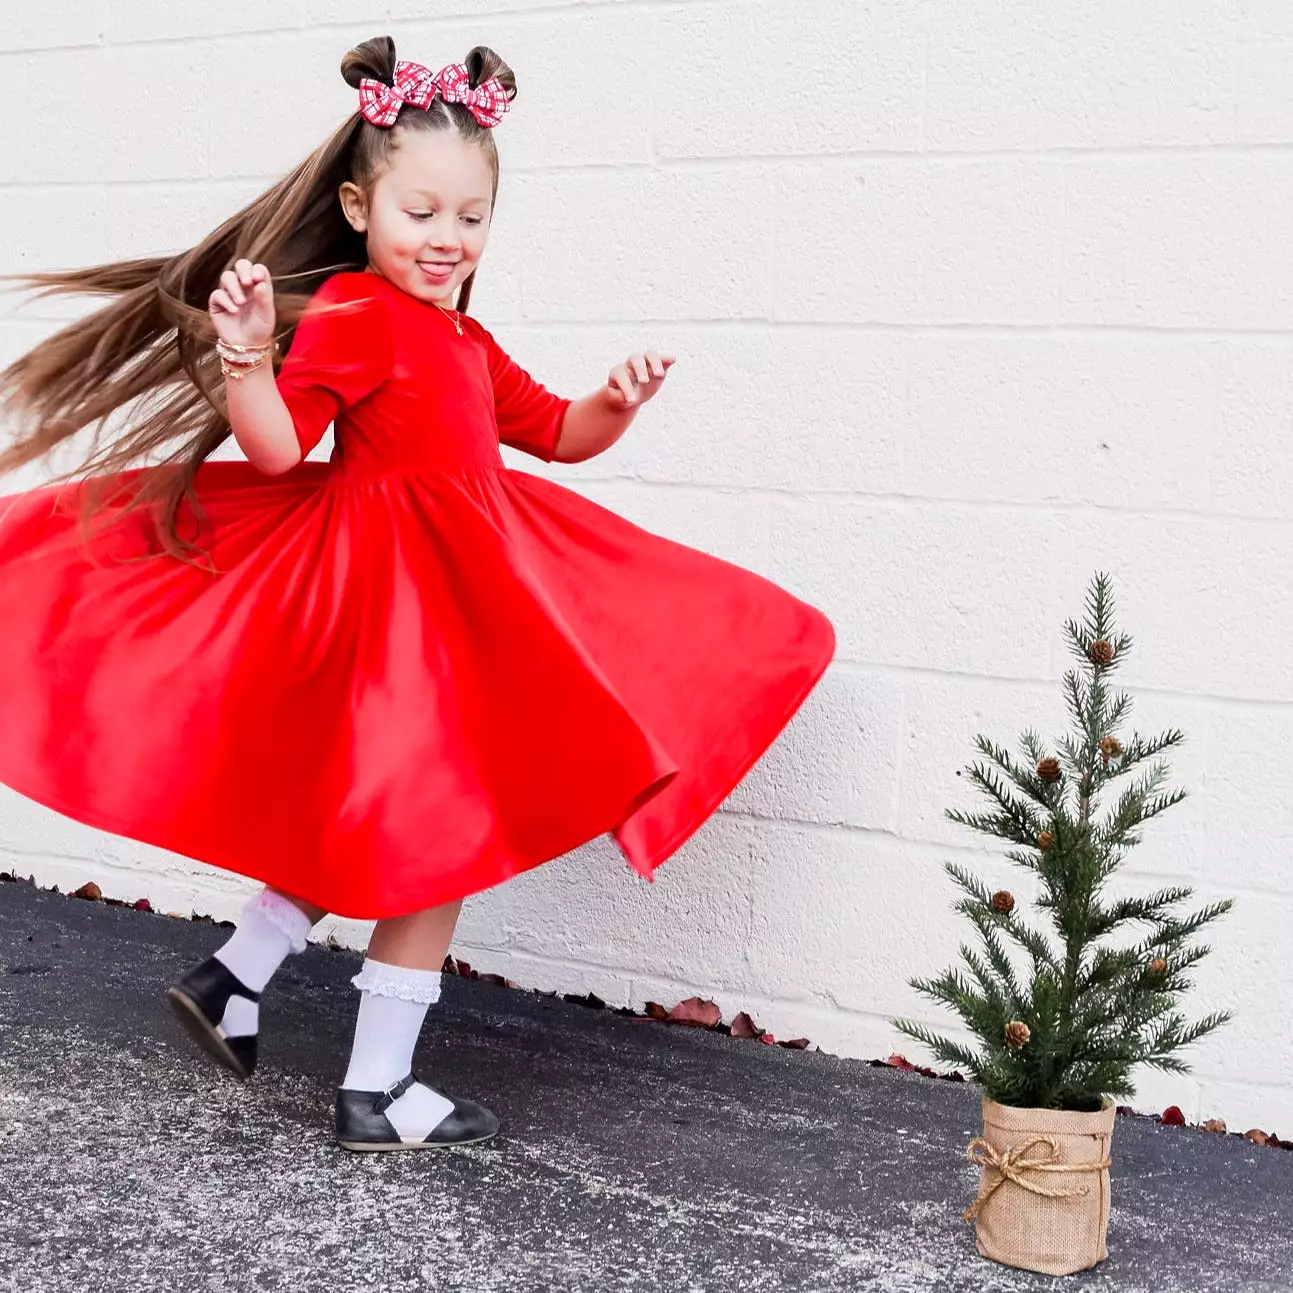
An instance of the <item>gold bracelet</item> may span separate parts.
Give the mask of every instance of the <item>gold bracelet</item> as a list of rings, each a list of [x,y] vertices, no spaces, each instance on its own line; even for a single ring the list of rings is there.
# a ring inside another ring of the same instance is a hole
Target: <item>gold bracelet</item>
[[[221,355],[221,373],[227,378],[235,380],[240,380],[249,373],[265,366],[269,361],[269,356],[268,352],[253,360],[232,361]]]

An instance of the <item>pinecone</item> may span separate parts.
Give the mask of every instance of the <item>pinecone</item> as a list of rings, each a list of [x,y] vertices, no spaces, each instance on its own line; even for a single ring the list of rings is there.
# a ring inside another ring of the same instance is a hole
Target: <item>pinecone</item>
[[[1147,968],[1150,974],[1157,976],[1163,975],[1168,970],[1168,964],[1166,960],[1162,958],[1156,958],[1150,961]]]
[[[1108,667],[1114,661],[1115,651],[1113,644],[1105,639],[1101,638],[1092,642],[1088,650],[1089,657],[1096,664],[1103,667]]]
[[[1015,1050],[1021,1049],[1029,1042],[1031,1035],[1030,1030],[1024,1022],[1015,1020],[1008,1023],[1005,1030],[1005,1042],[1008,1047]]]
[[[1048,830],[1044,830],[1038,834],[1036,842],[1037,847],[1041,852],[1046,852],[1053,848],[1055,843],[1055,838],[1053,833]]]
[[[1040,760],[1036,767],[1037,776],[1044,782],[1055,783],[1061,779],[1062,769],[1058,758],[1051,756]]]
[[[1103,765],[1107,767],[1111,759],[1123,756],[1124,749],[1120,742],[1114,737],[1105,737],[1100,742],[1099,747],[1102,758]]]
[[[1009,892],[1003,890],[992,894],[992,905],[995,910],[1003,914],[1008,914],[1015,908],[1015,900]]]

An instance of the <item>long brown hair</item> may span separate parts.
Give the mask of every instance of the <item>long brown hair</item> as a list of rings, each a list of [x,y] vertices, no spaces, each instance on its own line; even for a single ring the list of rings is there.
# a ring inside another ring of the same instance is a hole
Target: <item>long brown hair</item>
[[[83,519],[87,521],[110,500],[127,499],[118,514],[151,504],[161,551],[186,561],[203,549],[178,533],[181,508],[188,501],[201,528],[204,518],[193,486],[199,467],[231,433],[207,303],[223,272],[241,258],[268,265],[274,282],[277,341],[285,354],[304,306],[324,279],[339,270],[362,268],[367,262],[364,238],[344,218],[337,192],[346,180],[366,188],[382,173],[402,129],[453,129],[487,151],[497,194],[498,162],[493,136],[461,104],[447,104],[438,95],[427,110],[404,105],[393,129],[372,126],[357,111],[290,173],[190,249],[175,256],[133,259],[79,269],[8,276],[41,297],[64,294],[110,296],[113,302],[53,334],[0,373],[0,409],[17,424],[16,438],[0,452],[0,475],[43,457],[88,427],[93,444],[78,467],[54,478],[60,482],[84,476]],[[355,46],[341,61],[342,76],[356,89],[364,77],[392,85],[396,67],[395,42],[384,36]],[[475,47],[464,60],[473,87],[496,75],[512,99],[517,89],[512,70],[490,48]],[[113,477],[145,458],[154,460],[128,490],[115,490]],[[108,433],[108,417],[135,400],[123,427]],[[475,273],[462,284],[456,304],[466,310]]]

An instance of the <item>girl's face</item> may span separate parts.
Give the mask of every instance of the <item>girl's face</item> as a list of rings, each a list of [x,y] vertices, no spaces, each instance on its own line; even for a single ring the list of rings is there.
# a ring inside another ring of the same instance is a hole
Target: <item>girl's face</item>
[[[402,130],[388,166],[366,192],[353,183],[342,184],[339,197],[351,226],[366,235],[369,268],[416,298],[451,307],[457,289],[474,270],[483,253],[488,236],[493,180],[489,158],[480,146],[466,142],[454,129],[430,130]]]

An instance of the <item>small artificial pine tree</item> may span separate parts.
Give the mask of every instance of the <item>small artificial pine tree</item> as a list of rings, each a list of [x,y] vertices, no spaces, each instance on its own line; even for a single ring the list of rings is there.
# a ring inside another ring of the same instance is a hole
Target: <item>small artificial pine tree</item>
[[[1173,910],[1192,897],[1192,889],[1175,885],[1142,898],[1108,899],[1103,890],[1148,821],[1183,800],[1184,791],[1163,791],[1170,769],[1157,756],[1185,740],[1177,729],[1148,740],[1135,733],[1123,744],[1117,733],[1132,704],[1127,694],[1112,694],[1108,680],[1130,651],[1131,638],[1115,634],[1110,579],[1099,573],[1088,594],[1086,621],[1065,623],[1066,637],[1082,668],[1065,673],[1063,684],[1074,730],[1050,754],[1031,730],[1020,738],[1026,763],[981,735],[975,741],[982,760],[967,768],[969,779],[994,806],[987,813],[948,812],[951,820],[1013,845],[1006,857],[1037,876],[1037,908],[1048,917],[1054,936],[1026,924],[1014,897],[1007,891],[992,893],[961,865],[945,866],[965,894],[956,907],[976,926],[983,953],[960,947],[968,974],[953,968],[937,978],[911,980],[917,992],[953,1009],[979,1041],[977,1052],[907,1020],[894,1020],[897,1029],[930,1049],[941,1061],[967,1069],[991,1100],[1008,1106],[1098,1111],[1104,1098],[1133,1094],[1132,1068],[1140,1063],[1179,1073],[1189,1070],[1175,1053],[1229,1021],[1224,1011],[1189,1025],[1178,1009],[1178,996],[1191,985],[1187,972],[1211,950],[1190,941],[1197,931],[1232,908],[1228,900],[1182,915]],[[1121,797],[1099,816],[1101,794],[1122,781]],[[1135,925],[1150,927],[1140,939],[1111,938]],[[1007,938],[1022,951],[1017,962],[1006,953]]]

